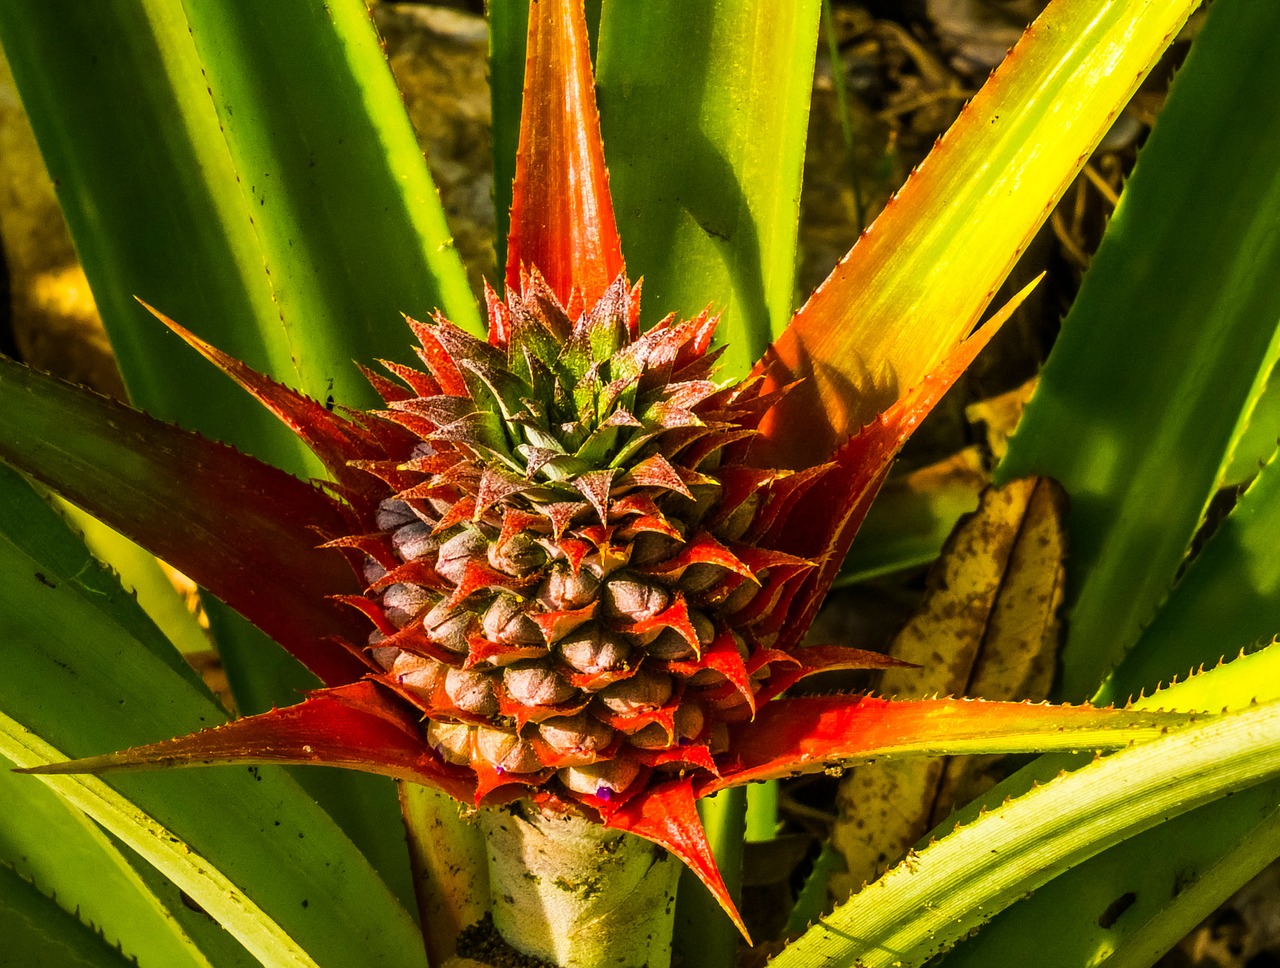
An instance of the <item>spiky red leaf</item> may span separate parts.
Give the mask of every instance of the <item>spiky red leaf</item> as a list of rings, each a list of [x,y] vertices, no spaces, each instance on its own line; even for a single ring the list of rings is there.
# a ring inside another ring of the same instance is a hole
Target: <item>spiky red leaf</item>
[[[140,303],[171,330],[231,378],[269,410],[307,445],[335,479],[346,482],[352,479],[347,466],[349,461],[369,458],[377,452],[376,441],[361,428],[335,414],[316,401],[260,373],[201,339],[158,310],[140,299]]]
[[[190,576],[195,582],[221,598],[291,652],[326,683],[348,682],[368,670],[357,656],[329,641],[334,638],[363,643],[368,627],[356,616],[324,596],[358,590],[355,577],[339,553],[317,549],[318,544],[353,530],[339,505],[320,490],[232,449],[0,357],[0,458],[34,477]]]
[[[806,576],[800,591],[789,605],[787,627],[777,646],[783,649],[793,648],[808,629],[897,453],[919,424],[993,336],[1009,313],[1000,313],[952,351],[945,360],[920,383],[905,393],[894,405],[845,443],[836,454],[831,468],[800,496],[790,513],[773,525],[767,537],[777,547],[796,556],[822,562],[812,575]]]
[[[562,304],[568,306],[575,288],[586,305],[593,306],[623,269],[623,259],[608,186],[582,0],[543,0],[530,6],[524,97],[511,212],[506,279],[507,291],[521,291],[521,267],[536,267]]]
[[[1033,752],[1122,748],[1135,740],[1152,738],[1193,718],[1183,714],[959,699],[896,701],[866,696],[823,696],[781,699],[763,704],[753,720],[732,725],[729,752],[719,758],[721,778],[707,778],[695,787],[697,796],[705,796],[727,787],[818,770],[856,760],[891,754],[927,754]]]
[[[718,869],[698,813],[691,779],[683,778],[658,784],[630,800],[604,819],[606,825],[641,837],[662,846],[676,856],[701,880],[750,944],[750,936]]]
[[[242,763],[262,763],[336,766],[405,779],[441,789],[462,801],[473,797],[476,783],[467,771],[444,764],[427,745],[406,706],[372,681],[363,680],[343,686],[313,692],[300,704],[241,719],[211,729],[115,753],[54,764],[29,771],[40,773],[95,773],[118,769],[150,769]]]

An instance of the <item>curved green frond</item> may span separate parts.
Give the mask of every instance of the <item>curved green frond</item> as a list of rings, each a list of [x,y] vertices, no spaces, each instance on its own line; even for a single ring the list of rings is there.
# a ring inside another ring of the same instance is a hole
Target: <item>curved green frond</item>
[[[7,741],[1,753],[22,765],[55,758],[47,746],[71,756],[88,755],[191,731],[224,720],[225,714],[177,655],[148,624],[135,602],[105,575],[56,515],[14,473],[0,471],[0,640],[4,645],[4,675],[0,677],[0,707],[5,713]],[[281,771],[263,768],[120,777],[111,788],[83,786],[79,778],[57,780],[73,794],[115,812],[142,811],[179,839],[151,845],[162,854],[192,851],[224,874],[304,950],[327,968],[368,964],[423,965],[420,936],[413,921],[362,856],[315,802]],[[376,931],[366,913],[378,910]]]
[[[785,326],[794,306],[795,253],[802,169],[817,40],[820,0],[713,0],[701,4],[678,0],[650,0],[644,3],[605,3],[602,9],[597,76],[605,149],[624,252],[632,278],[644,276],[644,317],[652,322],[671,312],[690,317],[708,307],[724,316],[717,338],[728,343],[723,372],[741,376]]]
[[[1066,698],[1088,696],[1136,640],[1172,584],[1280,347],[1280,237],[1274,229],[1280,214],[1280,116],[1255,106],[1280,100],[1280,7],[1228,0],[1213,6],[1128,183],[998,474],[1002,481],[1033,473],[1055,477],[1070,493],[1069,632],[1062,656],[1061,694]],[[1166,666],[1163,676],[1185,673],[1186,669]],[[1223,642],[1233,652],[1244,642]]]
[[[1280,704],[1274,702],[1175,730],[1160,738],[1111,755],[997,807],[917,852],[832,913],[770,963],[781,968],[796,968],[820,963],[837,968],[905,968],[924,964],[1005,907],[1061,872],[1115,843],[1202,804],[1245,789],[1280,772]]]

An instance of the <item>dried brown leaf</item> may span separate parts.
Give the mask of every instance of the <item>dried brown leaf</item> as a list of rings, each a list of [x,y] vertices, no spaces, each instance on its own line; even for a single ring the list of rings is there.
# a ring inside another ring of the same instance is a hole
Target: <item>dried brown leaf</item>
[[[894,657],[922,667],[885,670],[881,680],[881,693],[903,699],[931,695],[968,695],[1001,700],[1044,699],[1050,687],[1059,632],[1058,613],[1063,594],[1063,495],[1057,485],[1047,479],[1027,478],[984,493],[978,510],[958,523],[935,566],[922,605],[895,638],[890,650]],[[846,858],[849,873],[832,884],[837,894],[845,895],[901,857],[954,805],[972,798],[990,785],[996,758],[913,759],[869,764],[848,772],[841,784],[832,841]]]

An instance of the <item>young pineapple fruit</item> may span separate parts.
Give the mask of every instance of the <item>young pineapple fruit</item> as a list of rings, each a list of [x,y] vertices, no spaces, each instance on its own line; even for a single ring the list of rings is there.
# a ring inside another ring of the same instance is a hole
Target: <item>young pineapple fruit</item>
[[[445,320],[414,326],[429,374],[386,364],[411,391],[373,377],[391,409],[385,416],[413,434],[406,459],[362,463],[394,490],[377,508],[378,536],[366,536],[368,596],[362,604],[379,627],[370,640],[385,683],[423,710],[427,741],[446,761],[476,771],[479,796],[503,783],[560,784],[582,799],[617,802],[642,786],[652,770],[715,769],[712,757],[726,747],[727,723],[751,717],[776,664],[795,661],[771,648],[785,607],[813,563],[768,549],[770,532],[814,475],[756,469],[742,463],[756,424],[778,395],[761,393],[758,380],[724,387],[710,380],[717,352],[707,352],[716,319],[666,320],[638,336],[638,292],[621,275],[590,308],[576,295],[564,307],[537,273],[529,273],[505,303],[489,293],[490,344],[477,340]]]

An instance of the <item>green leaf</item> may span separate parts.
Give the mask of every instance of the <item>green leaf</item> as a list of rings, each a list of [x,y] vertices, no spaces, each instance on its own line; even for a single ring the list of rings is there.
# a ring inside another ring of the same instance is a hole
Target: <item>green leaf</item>
[[[65,910],[75,912],[81,921],[96,926],[112,943],[137,958],[141,965],[170,968],[209,968],[209,963],[104,832],[44,785],[11,772],[12,762],[0,759],[0,801],[6,805],[0,820],[0,879],[7,871],[37,885]]]
[[[1048,7],[833,274],[807,302],[769,356],[777,385],[805,379],[778,404],[762,426],[784,429],[766,448],[753,444],[753,457],[790,468],[827,460],[835,444],[857,431],[908,388],[917,384],[976,322],[1002,281],[1122,106],[1197,4],[1194,0],[1058,2]]]
[[[148,623],[131,598],[111,582],[51,510],[11,472],[1,471],[0,486],[4,509],[0,535],[0,641],[4,641],[5,675],[0,678],[0,711],[40,739],[7,725],[4,755],[19,762],[53,758],[48,746],[68,755],[90,755],[184,733],[226,718],[191,671]],[[417,926],[355,848],[313,801],[280,771],[262,768],[118,777],[110,788],[79,778],[58,778],[59,790],[117,813],[131,809],[114,800],[117,791],[178,838],[177,842],[147,840],[146,847],[194,875],[188,848],[244,891],[292,939],[326,968],[363,964],[423,965]],[[128,842],[139,839],[149,820],[115,833]],[[198,902],[210,912],[222,901]],[[208,891],[213,881],[198,881],[197,890]],[[378,911],[375,930],[367,912]],[[259,923],[252,931],[272,931]]]
[[[287,932],[267,916],[239,887],[171,832],[96,777],[40,778],[75,807],[82,810],[161,870],[236,937],[268,968],[318,968],[317,964]],[[0,753],[23,768],[63,761],[63,754],[8,717],[0,713]]]
[[[1209,830],[1216,842],[1222,830],[1221,817],[1192,815],[1178,843],[1180,849],[1169,850],[1167,842],[1158,846],[1166,848],[1162,856],[1183,861],[1171,880],[1171,900],[1117,944],[1107,963],[1108,968],[1144,968],[1153,964],[1245,884],[1280,856],[1280,810],[1274,806],[1280,795],[1280,785],[1268,784],[1248,793],[1265,818],[1224,850],[1216,850],[1208,861],[1196,865],[1194,882],[1188,883],[1188,858],[1179,854],[1204,853],[1203,846],[1187,847]],[[1246,805],[1233,800],[1228,808],[1231,813],[1241,817]],[[1238,830],[1241,824],[1231,824]]]
[[[783,932],[784,936],[799,934],[820,918],[828,906],[829,886],[830,877],[845,867],[840,853],[828,842],[824,843],[811,871],[798,895]]]
[[[987,928],[962,943],[945,961],[948,968],[997,964],[1011,951],[1040,950],[1047,968],[1076,968],[1114,950],[1149,951],[1157,944],[1177,941],[1218,906],[1223,896],[1244,885],[1259,864],[1265,864],[1277,854],[1270,853],[1280,784],[1272,781],[1192,811],[1127,840],[1058,877],[1000,915]],[[1256,700],[1270,703],[1280,698],[1280,649],[1271,648],[1235,661],[1176,685],[1136,704],[1139,708],[1241,709]],[[1082,764],[1081,757],[1042,756],[930,834],[941,837],[954,823],[970,823],[981,811]]]
[[[247,227],[251,214],[239,187],[185,20],[178,4],[126,0],[109,4],[7,4],[0,11],[0,36],[53,181],[133,400],[156,415],[184,419],[210,435],[242,444],[252,441],[260,455],[296,470],[306,465],[302,447],[268,415],[245,398],[235,399],[224,378],[167,334],[132,298],[143,295],[201,331],[230,353],[293,378],[286,350],[272,351],[270,338],[281,329],[260,245]],[[225,407],[191,407],[194,400],[225,400]]]
[[[529,9],[529,0],[493,0],[488,6],[490,53],[489,58],[492,114],[496,266],[503,267],[506,263],[506,240],[510,223],[510,212],[521,111]]]
[[[127,968],[134,963],[71,913],[65,910],[8,867],[0,863],[0,935],[4,940],[4,962],[26,968]]]
[[[409,335],[398,314],[443,308],[458,324],[478,328],[478,315],[434,191],[363,2],[274,3],[252,9],[229,3],[178,4],[167,0],[122,0],[106,4],[6,4],[0,12],[0,34],[134,402],[155,414],[186,424],[297,473],[319,471],[298,441],[248,397],[150,317],[132,298],[144,296],[231,354],[320,399],[353,405],[376,402],[351,360],[408,356]],[[296,695],[310,680],[267,639],[210,605],[225,664],[243,708]],[[386,821],[396,807],[391,786],[385,783],[351,829],[382,829],[381,838],[360,838],[379,856],[403,858],[402,838]],[[348,813],[372,794],[367,780],[342,778],[329,784],[347,788],[325,801]]]
[[[184,2],[198,55],[270,275],[274,298],[299,377],[294,385],[323,401],[328,393],[349,407],[380,404],[351,361],[406,355],[409,341],[400,313],[424,317],[440,307],[459,325],[481,333],[478,313],[418,144],[363,0],[338,0],[319,6],[306,0],[284,0],[248,8],[230,0]]]
[[[1280,117],[1250,107],[1280,99],[1280,64],[1275,39],[1280,31],[1280,6],[1228,0],[1214,5],[1123,194],[998,475],[1003,481],[1035,472],[1059,479],[1071,496],[1068,584],[1072,598],[1060,689],[1066,698],[1087,696],[1135,640],[1172,583],[1210,498],[1221,478],[1232,447],[1275,359],[1280,307],[1280,238],[1273,229],[1280,214]]]
[[[1160,738],[1117,752],[996,808],[919,851],[824,919],[771,963],[780,968],[818,964],[866,968],[921,965],[1030,890],[1111,845],[1202,804],[1245,789],[1280,772],[1280,703],[1274,702],[1175,730]]]
[[[376,402],[350,361],[408,354],[400,312],[425,314],[440,306],[461,325],[478,327],[478,316],[427,172],[363,2],[275,3],[250,11],[231,3],[192,3],[187,11],[162,0],[124,0],[106,5],[18,4],[0,13],[0,33],[134,400],[162,417],[196,420],[199,429],[243,445],[267,433],[261,416],[132,302],[139,294],[228,352],[324,401],[329,394],[348,406]],[[297,451],[280,432],[271,458],[297,470]]]
[[[62,511],[81,533],[87,545],[98,560],[108,563],[118,573],[122,585],[132,590],[143,609],[166,637],[185,655],[209,650],[212,642],[175,588],[158,559],[141,547],[77,508],[64,502],[61,506]]]
[[[1276,806],[1280,783],[1271,781],[1179,816],[1123,842],[1065,873],[1001,913],[974,937],[961,944],[942,961],[946,968],[972,968],[1019,963],[1019,954],[1037,950],[1037,963],[1047,968],[1079,968],[1083,965],[1112,964],[1113,952],[1145,953],[1135,964],[1150,967],[1166,949],[1180,940],[1255,873],[1280,854],[1275,832],[1280,816]]]
[[[794,304],[795,250],[803,156],[817,40],[820,0],[785,3],[739,0],[689,3],[684,0],[653,0],[645,3],[605,3],[601,18],[597,78],[605,150],[617,217],[630,276],[645,278],[644,318],[652,322],[673,311],[688,317],[708,307],[724,315],[718,338],[729,342],[723,371],[742,375],[786,324]]]

